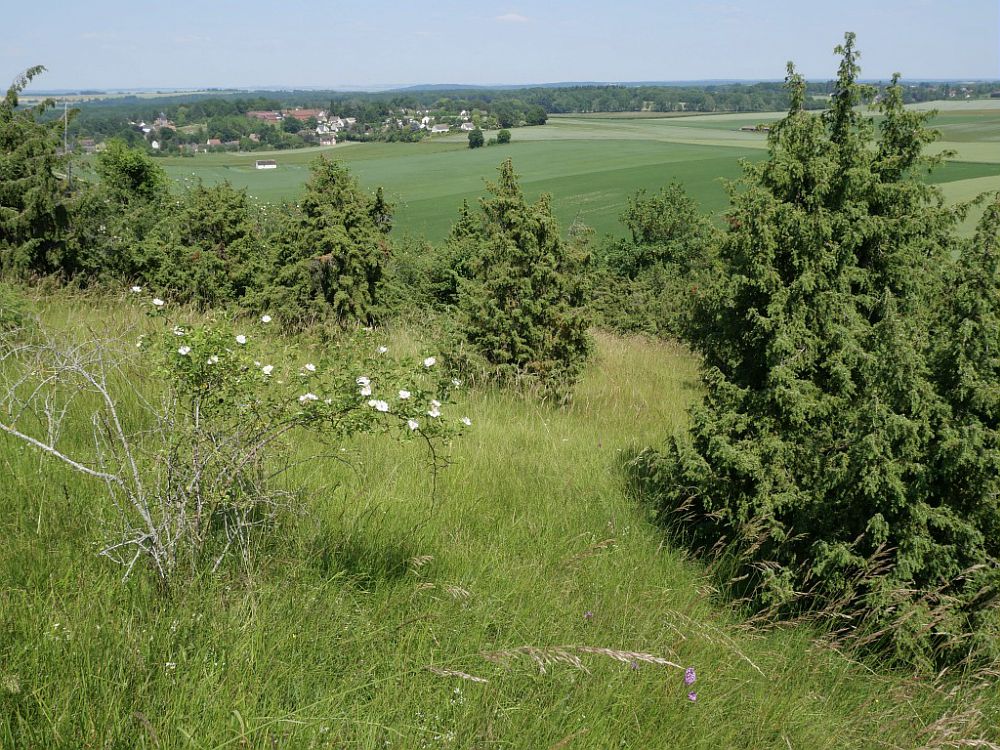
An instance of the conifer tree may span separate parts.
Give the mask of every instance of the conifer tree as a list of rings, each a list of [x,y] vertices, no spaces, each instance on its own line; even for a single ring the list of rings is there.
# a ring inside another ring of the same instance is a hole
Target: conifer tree
[[[34,66],[17,77],[0,102],[0,268],[11,269],[20,274],[52,274],[62,269],[61,248],[68,220],[67,201],[68,191],[57,175],[65,169],[66,157],[57,153],[56,126],[62,127],[62,122],[42,123],[38,118],[55,103],[49,98],[31,108],[19,108],[19,95],[35,77],[46,69],[42,66]]]
[[[371,320],[376,312],[378,289],[389,248],[385,234],[391,227],[391,207],[380,193],[370,200],[344,165],[321,157],[312,163],[312,172],[299,208],[288,216],[273,262],[271,278],[266,281],[261,304],[277,311],[291,322],[299,322],[332,316],[342,322]]]
[[[633,470],[673,527],[696,546],[712,547],[724,539],[735,546],[742,585],[753,589],[757,603],[782,607],[836,606],[864,613],[875,628],[907,620],[915,627],[884,630],[884,636],[906,658],[924,658],[946,630],[968,631],[967,613],[940,592],[960,589],[963,572],[986,558],[983,517],[965,513],[960,500],[938,487],[931,468],[936,436],[947,418],[947,406],[935,386],[929,361],[932,313],[941,296],[941,274],[954,247],[955,212],[945,209],[939,190],[920,181],[923,145],[935,136],[925,126],[926,116],[904,111],[897,76],[880,104],[883,115],[877,147],[871,147],[874,121],[857,110],[872,92],[858,82],[859,68],[853,33],[837,48],[841,63],[831,107],[819,117],[804,111],[805,82],[789,64],[791,111],[770,133],[768,159],[747,167],[740,191],[733,191],[730,229],[719,249],[724,274],[700,299],[691,341],[704,356],[706,393],[686,434],[677,434],[664,452],[646,451],[634,461]],[[678,521],[681,512],[699,519],[695,524]]]
[[[530,380],[540,384],[544,392],[564,397],[579,374],[589,352],[588,321],[581,308],[583,303],[579,261],[561,237],[558,225],[552,214],[550,197],[544,194],[533,205],[526,202],[510,159],[500,164],[498,181],[487,184],[489,197],[481,200],[479,216],[474,219],[466,210],[453,230],[452,242],[470,249],[466,276],[460,280],[458,297],[463,338],[494,377],[507,381]]]

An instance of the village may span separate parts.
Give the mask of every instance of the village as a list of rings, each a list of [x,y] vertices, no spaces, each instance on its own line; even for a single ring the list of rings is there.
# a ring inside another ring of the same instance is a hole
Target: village
[[[250,151],[267,148],[292,148],[310,146],[333,147],[341,140],[369,140],[381,133],[392,131],[406,135],[408,140],[416,140],[427,135],[437,135],[457,131],[468,132],[476,129],[488,117],[485,112],[462,109],[457,112],[432,111],[428,109],[401,110],[393,112],[380,123],[360,123],[357,117],[335,115],[323,109],[298,107],[289,109],[251,110],[245,113],[244,118],[257,124],[245,125],[238,137],[227,137],[209,124],[179,126],[164,113],[152,120],[129,121],[129,126],[154,154],[170,151],[188,155],[221,151]],[[77,141],[78,148],[86,153],[101,152],[104,144],[93,138],[82,138]]]

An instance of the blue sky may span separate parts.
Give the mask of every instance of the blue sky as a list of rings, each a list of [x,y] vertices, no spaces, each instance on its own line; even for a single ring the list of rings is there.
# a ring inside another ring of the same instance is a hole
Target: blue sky
[[[809,78],[831,78],[837,65],[831,51],[846,29],[858,32],[864,77],[882,78],[899,69],[907,78],[1000,78],[1000,0],[784,0],[724,1],[554,0],[550,2],[441,0],[327,2],[246,0],[180,0],[155,3],[120,0],[5,2],[0,15],[0,84],[31,64],[44,64],[50,71],[36,82],[36,88],[337,86],[430,83],[508,84],[565,81],[611,81],[782,78],[786,61],[792,59]]]

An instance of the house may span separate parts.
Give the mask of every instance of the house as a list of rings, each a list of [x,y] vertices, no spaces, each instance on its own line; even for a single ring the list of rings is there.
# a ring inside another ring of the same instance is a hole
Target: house
[[[249,111],[245,114],[248,117],[274,123],[279,122],[282,118],[280,112],[262,111]]]
[[[218,138],[208,138],[206,145],[209,146],[222,146],[222,141]]]
[[[431,133],[446,133],[450,131],[450,125],[443,123],[435,124],[431,129]]]
[[[317,109],[307,109],[298,108],[290,110],[283,110],[283,117],[293,117],[304,122],[310,118],[314,118],[318,121],[321,119],[325,120],[327,114],[325,111]]]
[[[332,146],[336,145],[336,138],[331,135],[329,136],[324,136],[320,138],[320,146]]]
[[[250,141],[255,142],[253,143],[258,143],[260,142],[260,138],[258,134],[256,133],[251,133],[248,137]]]
[[[276,169],[277,165],[276,160],[255,160],[255,169]]]
[[[459,128],[463,131],[471,131],[477,128],[473,122],[463,122]]]

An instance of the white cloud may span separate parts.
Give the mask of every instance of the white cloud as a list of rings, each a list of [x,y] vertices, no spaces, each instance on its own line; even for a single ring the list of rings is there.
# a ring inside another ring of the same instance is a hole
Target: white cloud
[[[496,16],[494,20],[506,23],[526,23],[529,19],[521,14],[515,13],[509,13],[498,16]]]

